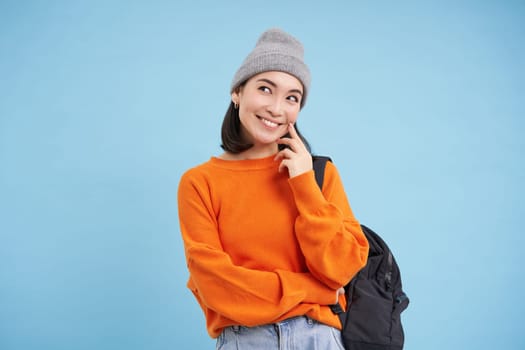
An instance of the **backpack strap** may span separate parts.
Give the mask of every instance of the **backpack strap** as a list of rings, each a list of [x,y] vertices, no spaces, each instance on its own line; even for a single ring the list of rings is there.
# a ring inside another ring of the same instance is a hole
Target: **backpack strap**
[[[316,181],[320,189],[322,189],[323,184],[324,180],[324,176],[326,164],[328,161],[332,162],[331,158],[326,156],[313,156],[313,167]]]

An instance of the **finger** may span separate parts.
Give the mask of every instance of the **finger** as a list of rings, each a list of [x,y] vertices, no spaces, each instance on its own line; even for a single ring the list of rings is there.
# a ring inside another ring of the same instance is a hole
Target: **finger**
[[[277,154],[274,159],[275,160],[284,159],[282,160],[289,159],[290,159],[294,153],[293,151],[287,148],[286,148],[277,153]]]
[[[289,148],[295,152],[297,152],[302,149],[305,149],[304,143],[302,141],[299,137],[295,138],[291,138],[292,136],[291,134],[290,137],[284,137],[278,140],[277,143],[279,144],[288,146]]]
[[[295,147],[292,147],[296,152],[300,150],[304,150],[307,148],[306,147],[302,139],[297,132],[294,125],[291,122],[288,127],[288,130],[291,137],[292,142],[295,142]]]
[[[293,124],[294,123],[289,123],[288,128],[288,130],[290,134],[293,139],[300,139],[300,138]]]
[[[292,139],[288,137],[284,137],[277,140],[277,142],[278,144],[287,146],[292,147],[294,144],[295,140]]]
[[[283,171],[288,168],[288,161],[285,159],[283,159],[280,164],[278,169],[279,173]]]
[[[340,295],[344,295],[345,293],[345,291],[343,287],[339,288],[336,292],[336,300],[335,304],[336,304],[340,301],[339,300]]]

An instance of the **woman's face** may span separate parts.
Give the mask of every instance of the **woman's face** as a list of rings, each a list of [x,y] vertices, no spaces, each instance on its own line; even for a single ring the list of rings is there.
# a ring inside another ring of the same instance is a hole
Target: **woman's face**
[[[288,124],[296,122],[299,113],[303,90],[301,82],[293,76],[287,73],[275,71],[270,71],[258,74],[249,79],[239,90],[232,93],[232,101],[239,105],[239,116],[244,137],[256,147],[260,147],[272,145],[281,137],[286,134]]]

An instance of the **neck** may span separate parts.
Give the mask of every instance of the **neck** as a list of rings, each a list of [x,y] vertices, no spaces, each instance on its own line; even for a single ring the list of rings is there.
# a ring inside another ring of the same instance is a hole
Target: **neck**
[[[277,144],[270,144],[272,145],[258,146],[254,145],[249,149],[240,153],[236,154],[230,152],[226,152],[218,157],[225,160],[238,160],[259,159],[269,157],[276,154],[278,150]]]

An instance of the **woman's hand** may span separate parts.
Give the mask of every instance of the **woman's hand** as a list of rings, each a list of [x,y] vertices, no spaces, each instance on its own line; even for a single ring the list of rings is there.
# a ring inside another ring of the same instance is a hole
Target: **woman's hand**
[[[275,160],[281,159],[281,162],[279,166],[279,172],[280,172],[287,168],[289,173],[290,178],[294,177],[309,171],[313,168],[311,155],[297,133],[292,123],[288,124],[288,130],[291,137],[280,138],[276,143],[288,146],[277,153]]]
[[[336,300],[334,304],[336,304],[340,301],[339,300],[340,295],[344,295],[345,294],[345,290],[344,287],[339,288],[336,292]]]

